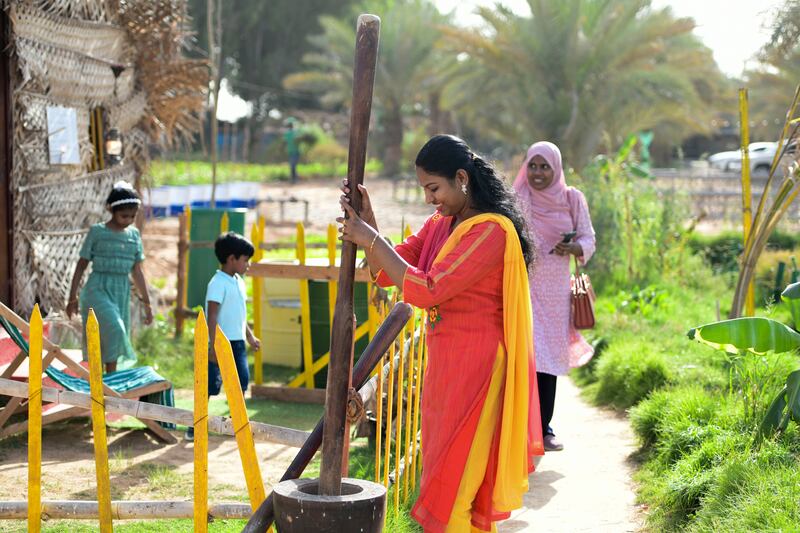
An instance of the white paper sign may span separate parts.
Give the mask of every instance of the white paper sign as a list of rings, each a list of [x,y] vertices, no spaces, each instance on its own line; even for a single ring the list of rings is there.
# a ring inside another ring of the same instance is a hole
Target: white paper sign
[[[56,106],[48,106],[46,110],[49,154],[49,161],[51,165],[76,165],[80,164],[79,146],[77,128],[77,115],[75,109]]]

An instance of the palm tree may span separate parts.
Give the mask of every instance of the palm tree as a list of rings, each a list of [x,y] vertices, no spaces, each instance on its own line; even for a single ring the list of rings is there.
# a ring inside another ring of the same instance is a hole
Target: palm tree
[[[761,64],[745,73],[745,79],[750,91],[752,125],[751,129],[753,138],[775,140],[785,118],[786,110],[789,106],[800,78],[800,0],[786,0],[776,16],[771,40],[761,50],[759,56]]]
[[[465,119],[479,125],[478,129],[505,142],[521,147],[536,139],[548,139],[558,143],[573,166],[585,163],[604,141],[613,148],[629,133],[650,129],[679,136],[708,130],[713,112],[713,102],[717,98],[724,79],[713,60],[711,53],[692,33],[694,21],[674,17],[669,8],[653,10],[649,0],[528,0],[532,16],[519,16],[502,7],[479,9],[488,30],[471,32],[445,28],[448,49],[460,53],[460,77],[445,90],[445,102]]]
[[[436,44],[440,37],[439,26],[447,23],[448,17],[440,13],[429,0],[370,0],[361,5],[358,11],[376,13],[382,20],[378,64],[373,99],[373,109],[382,133],[384,171],[389,177],[398,173],[402,156],[402,144],[405,127],[404,116],[417,104],[425,103],[430,89],[429,81],[437,61]],[[353,53],[355,40],[355,16],[346,20],[327,16],[319,18],[323,31],[310,39],[317,51],[304,57],[304,63],[309,70],[288,76],[283,83],[288,88],[309,90],[322,93],[321,102],[331,106],[349,106],[352,90]]]

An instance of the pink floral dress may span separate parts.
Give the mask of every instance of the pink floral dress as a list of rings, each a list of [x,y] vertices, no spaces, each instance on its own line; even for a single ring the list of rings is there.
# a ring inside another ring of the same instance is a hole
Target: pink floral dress
[[[554,375],[566,375],[570,369],[584,364],[590,360],[593,355],[593,349],[572,325],[570,305],[570,266],[573,256],[561,256],[548,253],[556,243],[543,242],[529,216],[529,226],[534,237],[537,252],[536,260],[531,268],[530,285],[534,327],[534,345],[536,357],[536,367],[538,372]],[[567,195],[571,213],[577,233],[575,240],[582,247],[583,255],[579,260],[583,265],[591,258],[595,250],[595,234],[585,197],[578,189],[570,188]]]

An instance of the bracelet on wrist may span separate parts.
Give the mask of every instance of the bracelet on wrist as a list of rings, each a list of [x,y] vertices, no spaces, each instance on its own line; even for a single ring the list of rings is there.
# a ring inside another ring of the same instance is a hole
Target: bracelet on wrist
[[[374,245],[376,241],[380,235],[376,232],[375,236],[374,236],[368,249],[368,252],[371,256],[373,249]]]

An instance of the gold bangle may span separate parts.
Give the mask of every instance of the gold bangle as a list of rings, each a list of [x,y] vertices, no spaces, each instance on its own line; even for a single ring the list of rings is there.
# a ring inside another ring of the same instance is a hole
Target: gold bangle
[[[378,239],[379,235],[380,234],[376,233],[369,247],[368,252],[371,255],[376,240]]]

